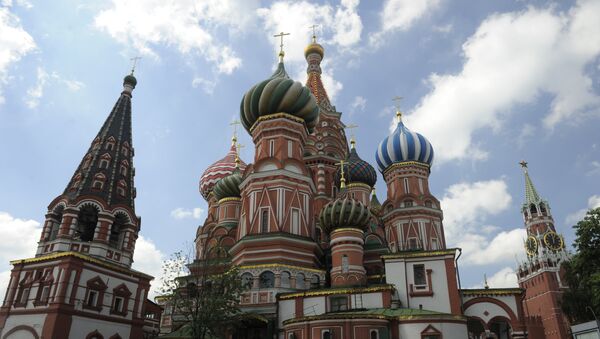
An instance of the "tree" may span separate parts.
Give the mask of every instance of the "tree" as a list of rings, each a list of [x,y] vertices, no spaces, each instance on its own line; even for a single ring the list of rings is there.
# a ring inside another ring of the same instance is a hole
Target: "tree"
[[[163,263],[163,274],[162,285],[159,291],[166,300],[167,307],[172,307],[172,322],[183,325],[182,331],[186,332],[192,339],[224,338],[226,333],[233,327],[240,311],[239,306],[240,297],[243,287],[236,267],[230,265],[228,259],[222,255],[206,256],[191,263],[189,261],[190,256],[186,256],[181,252],[176,252],[171,258]],[[222,253],[227,251],[217,252]]]
[[[570,319],[572,323],[577,323],[594,320],[594,316],[590,310],[590,308],[594,311],[596,315],[600,315],[600,208],[589,210],[584,219],[578,222],[574,227],[576,231],[576,239],[574,245],[577,252],[569,262],[565,263],[566,279],[569,289],[564,293],[562,305],[564,311]]]

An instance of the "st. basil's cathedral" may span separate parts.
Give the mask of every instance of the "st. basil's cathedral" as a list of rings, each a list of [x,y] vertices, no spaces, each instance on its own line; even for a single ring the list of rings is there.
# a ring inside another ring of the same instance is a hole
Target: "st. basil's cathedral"
[[[377,179],[376,168],[361,157],[355,139],[347,140],[342,115],[331,102],[320,78],[324,48],[314,40],[305,49],[308,79],[305,85],[291,79],[285,70],[283,50],[274,74],[250,88],[241,98],[240,122],[254,143],[254,162],[247,163],[239,157],[235,135],[226,156],[209,166],[201,176],[199,190],[208,205],[207,217],[195,236],[196,259],[190,266],[189,281],[194,281],[195,267],[212,258],[224,258],[237,267],[246,290],[239,301],[243,312],[254,315],[243,330],[228,335],[232,338],[325,339],[569,338],[568,324],[559,304],[564,288],[562,262],[569,259],[562,236],[556,233],[549,203],[537,193],[524,162],[525,194],[521,211],[528,236],[524,244],[528,259],[517,268],[519,288],[462,289],[457,268],[462,249],[447,247],[444,231],[442,205],[429,189],[429,177],[435,149],[426,137],[407,128],[398,109],[396,130],[382,139],[374,153],[377,167],[386,184],[385,200],[377,197],[374,189]],[[131,268],[136,240],[141,228],[141,218],[135,214],[135,196],[132,133],[132,93],[138,81],[132,74],[125,77],[121,95],[62,193],[49,203],[35,257],[12,261],[13,268],[0,315],[0,339],[43,338],[155,338],[159,333],[168,338],[186,338],[169,304],[160,306],[147,299],[152,277]]]

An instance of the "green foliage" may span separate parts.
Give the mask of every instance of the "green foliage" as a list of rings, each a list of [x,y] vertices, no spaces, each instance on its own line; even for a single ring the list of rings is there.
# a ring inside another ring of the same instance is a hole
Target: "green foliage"
[[[186,257],[179,251],[163,264],[164,277],[162,285],[161,294],[167,296],[168,300],[167,305],[173,309],[173,321],[186,326],[186,331],[194,339],[224,338],[227,331],[234,327],[237,317],[240,312],[239,307],[240,295],[243,289],[238,269],[224,264],[223,260],[199,260],[191,264],[195,267],[193,276],[189,271]]]
[[[562,305],[564,311],[573,323],[579,323],[595,319],[590,308],[600,317],[600,207],[587,212],[585,218],[577,223],[574,227],[576,231],[576,239],[574,245],[577,252],[572,258],[570,262],[565,263],[566,274],[566,278],[569,290],[564,293]]]

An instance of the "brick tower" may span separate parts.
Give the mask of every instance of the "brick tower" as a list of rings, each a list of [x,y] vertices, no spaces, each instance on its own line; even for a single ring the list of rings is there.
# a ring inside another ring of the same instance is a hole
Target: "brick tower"
[[[132,92],[137,83],[133,73],[124,78],[123,90],[114,107],[74,173],[63,193],[49,204],[35,258],[11,261],[14,266],[5,300],[0,311],[0,334],[5,338],[143,338],[144,305],[152,277],[131,269],[135,245],[140,229],[141,220],[135,213],[134,201],[135,197],[131,116],[131,104]]]
[[[565,249],[563,237],[556,232],[552,215],[548,202],[541,198],[534,186],[528,172],[527,163],[522,160],[521,165],[524,172],[525,182],[525,201],[522,206],[522,213],[528,237],[525,241],[525,249],[529,260],[518,268],[519,286],[525,290],[525,296],[523,302],[525,315],[533,319],[541,319],[544,333],[533,330],[529,331],[529,338],[568,338],[568,324],[566,318],[563,314],[560,305],[560,300],[564,291],[567,287],[563,282],[564,271],[561,267],[562,263],[568,259],[568,254]]]

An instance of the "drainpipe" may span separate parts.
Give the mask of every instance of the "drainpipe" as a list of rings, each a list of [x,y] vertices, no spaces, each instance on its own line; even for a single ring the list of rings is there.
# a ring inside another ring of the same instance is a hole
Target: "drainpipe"
[[[463,296],[461,290],[461,283],[458,265],[458,260],[462,254],[462,250],[461,248],[457,248],[459,252],[459,254],[456,258],[455,260],[455,264],[458,281],[459,289],[459,293],[461,305],[460,306],[461,310],[461,314],[464,314],[463,305]]]

